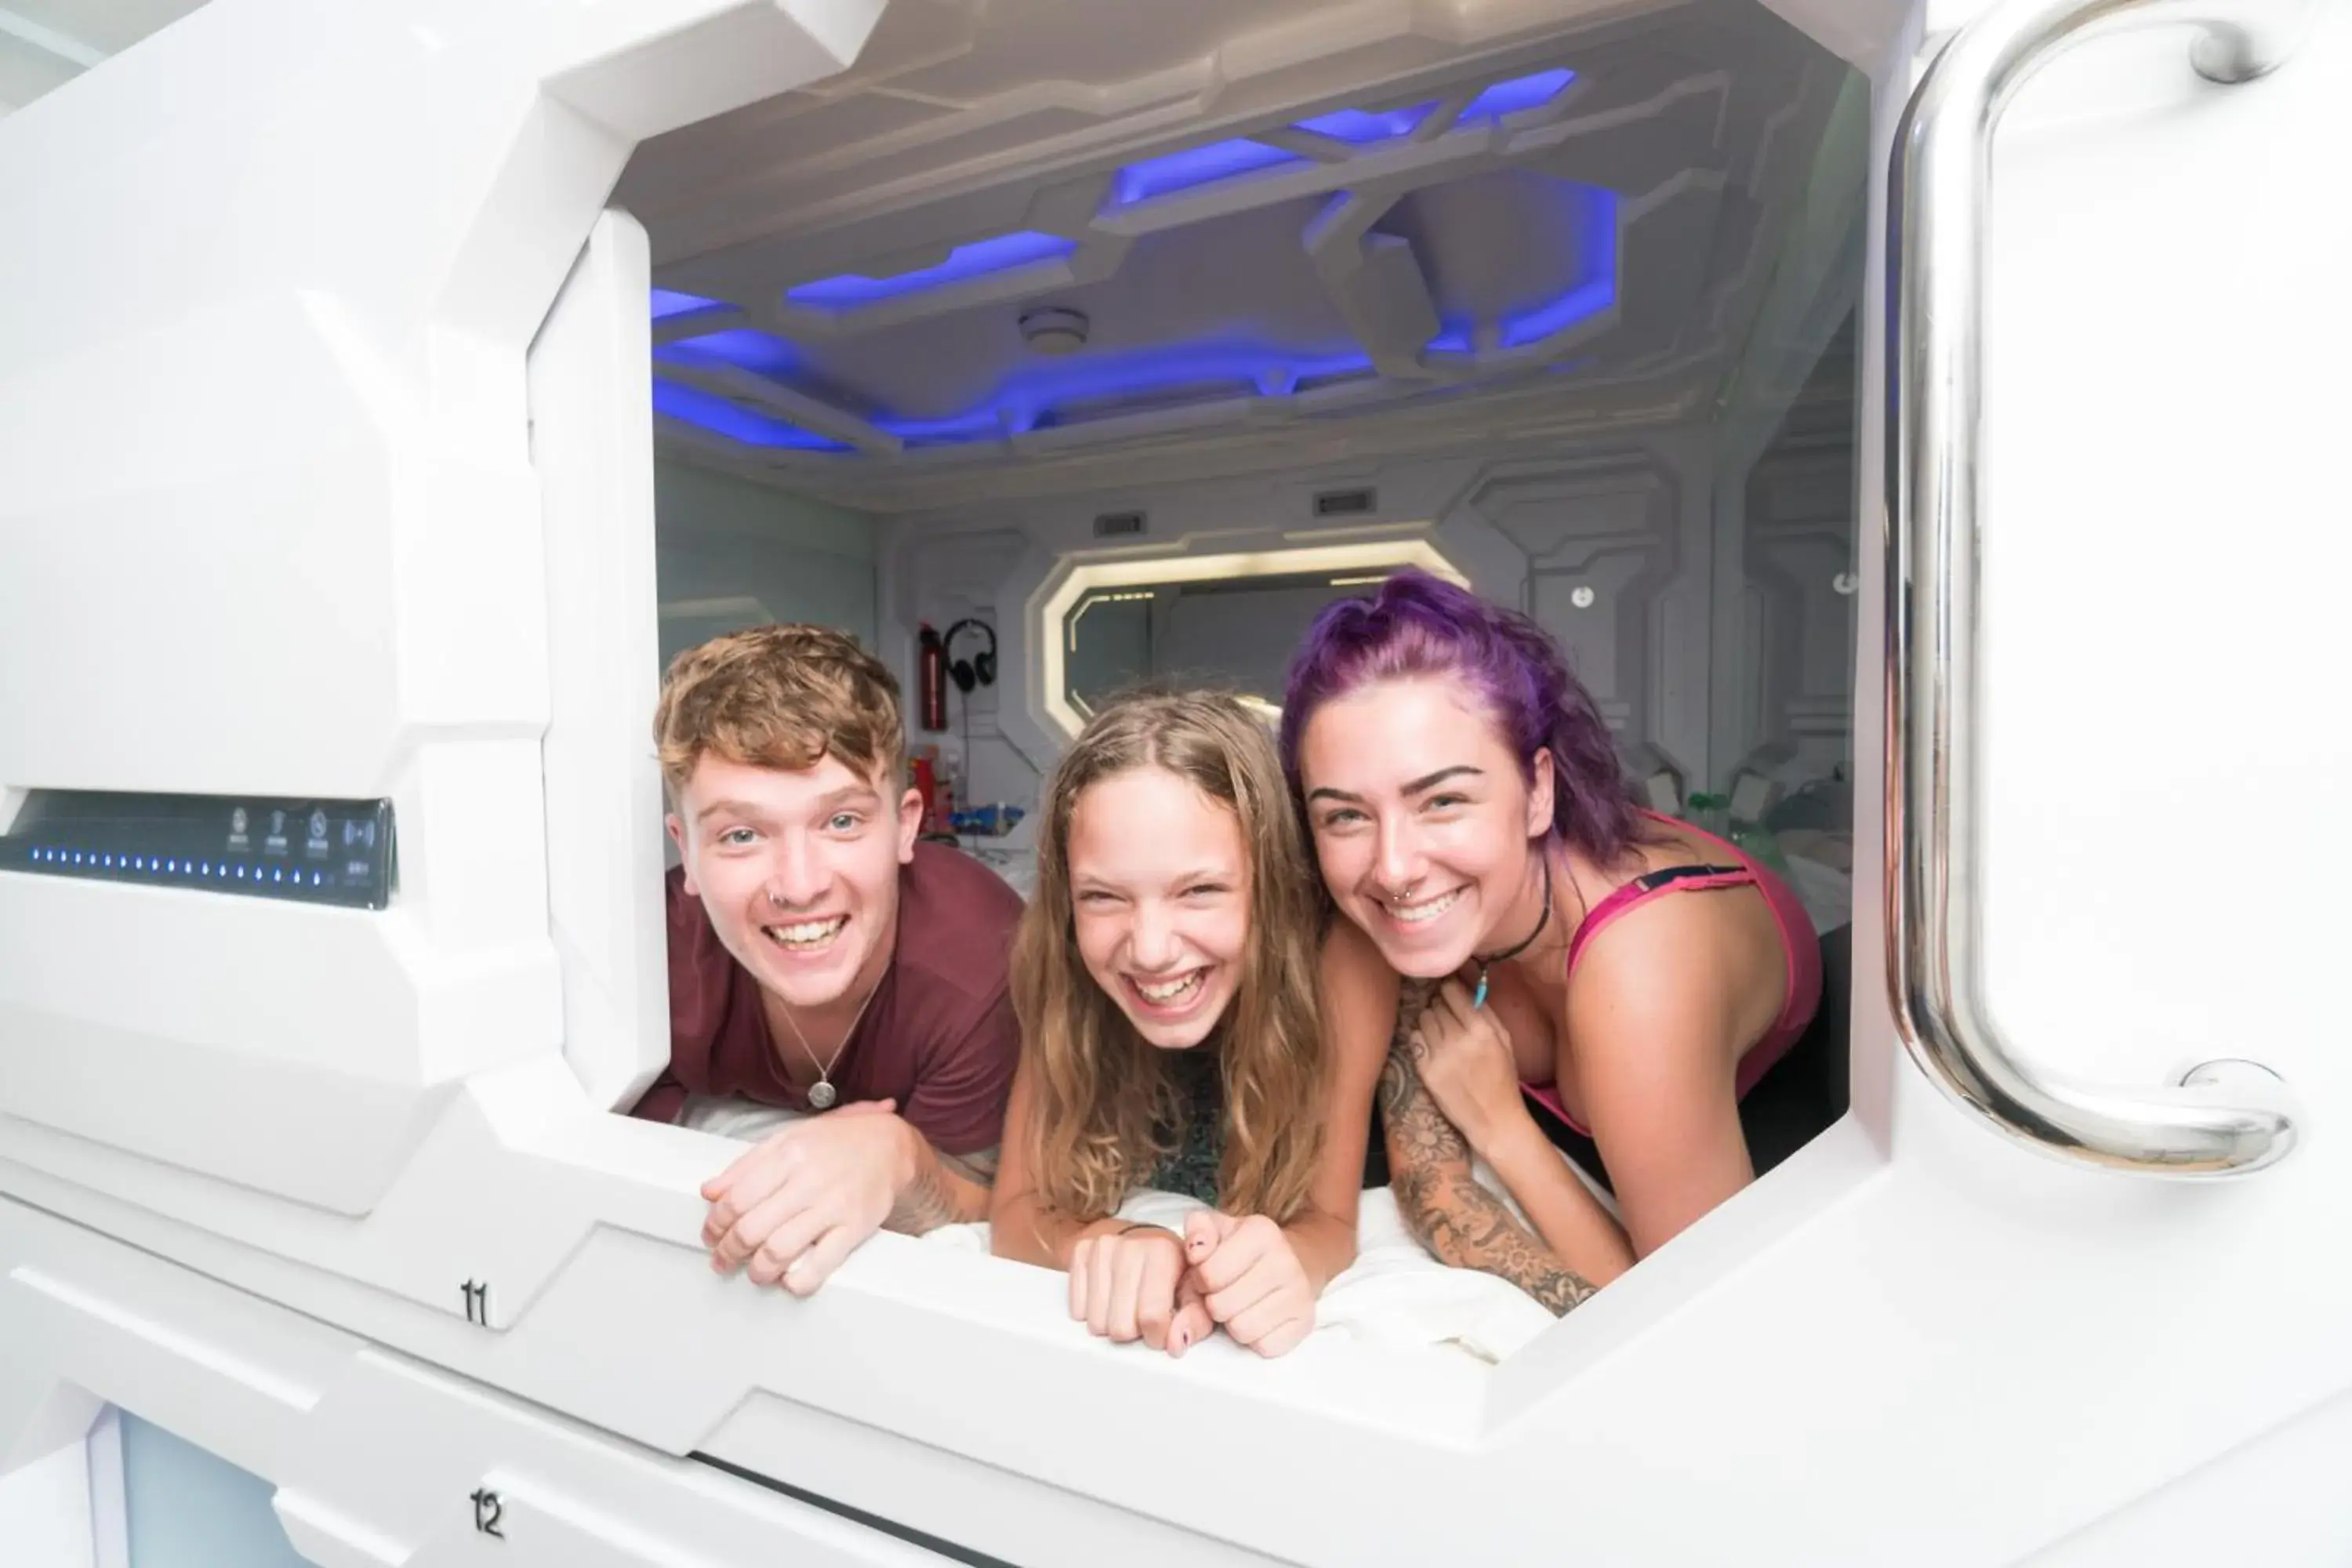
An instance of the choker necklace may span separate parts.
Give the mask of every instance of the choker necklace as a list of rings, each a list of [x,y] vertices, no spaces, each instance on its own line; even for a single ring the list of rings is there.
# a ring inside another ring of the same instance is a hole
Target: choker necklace
[[[879,980],[863,1001],[830,1060],[820,1062],[807,1041],[792,1012],[791,1006],[779,995],[776,999],[793,1034],[819,1074],[818,1081],[807,1088],[807,1099],[812,1108],[819,1112],[829,1109],[837,1099],[837,1092],[829,1080],[829,1068],[839,1060],[873,996],[879,989]]]
[[[1505,951],[1488,957],[1478,958],[1479,973],[1473,1002],[1474,1010],[1482,1007],[1488,994],[1488,972],[1491,965],[1509,961],[1527,950],[1540,937],[1548,926],[1551,911],[1552,889],[1549,853],[1540,858],[1543,868],[1543,893],[1539,918],[1534,928],[1525,939]]]

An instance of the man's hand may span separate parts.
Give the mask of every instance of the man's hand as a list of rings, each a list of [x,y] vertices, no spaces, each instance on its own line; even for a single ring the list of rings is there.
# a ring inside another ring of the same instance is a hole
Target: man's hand
[[[798,1297],[811,1295],[853,1250],[882,1226],[908,1176],[911,1129],[895,1112],[894,1100],[854,1103],[783,1127],[750,1150],[699,1190],[711,1207],[701,1236],[716,1270],[725,1274],[748,1264],[747,1274],[758,1285],[780,1284]]]
[[[1237,1216],[1215,1211],[1197,1211],[1185,1217],[1185,1247],[1189,1278],[1202,1293],[1207,1311],[1233,1340],[1267,1357],[1281,1355],[1300,1342],[1315,1326],[1316,1292],[1288,1236],[1273,1219],[1262,1215]]]

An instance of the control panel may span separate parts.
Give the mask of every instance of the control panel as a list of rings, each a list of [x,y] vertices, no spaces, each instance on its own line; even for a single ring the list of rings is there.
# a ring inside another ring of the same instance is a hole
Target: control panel
[[[389,801],[234,797],[33,790],[0,846],[0,870],[174,887],[198,892],[277,899],[373,910],[386,908],[394,887],[393,808]]]

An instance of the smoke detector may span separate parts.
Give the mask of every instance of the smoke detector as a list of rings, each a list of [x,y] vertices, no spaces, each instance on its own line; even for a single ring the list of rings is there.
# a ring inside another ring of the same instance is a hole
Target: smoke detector
[[[1019,318],[1019,327],[1024,342],[1032,352],[1044,355],[1061,356],[1076,353],[1087,344],[1089,322],[1083,313],[1066,309],[1048,308],[1027,311]]]

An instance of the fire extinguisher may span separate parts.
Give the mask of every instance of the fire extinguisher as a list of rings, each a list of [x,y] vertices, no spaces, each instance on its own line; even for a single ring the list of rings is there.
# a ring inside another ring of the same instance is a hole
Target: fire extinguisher
[[[947,728],[946,698],[946,653],[943,639],[929,623],[922,623],[919,634],[919,677],[920,727],[927,731],[941,731]]]

